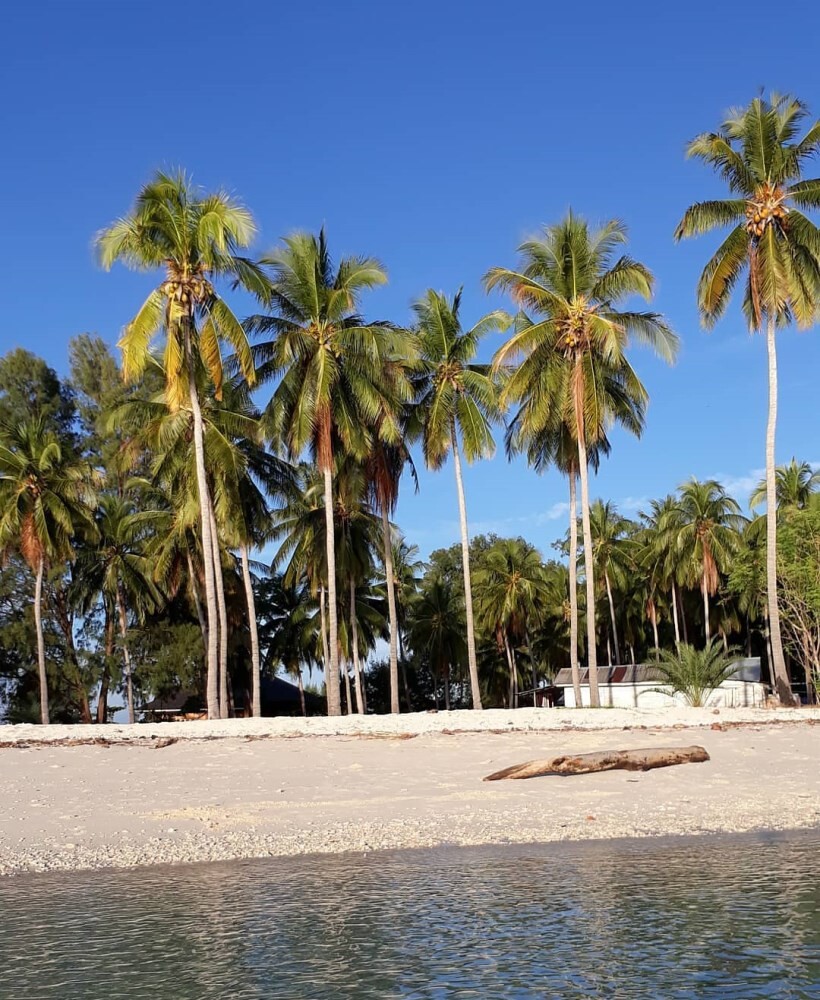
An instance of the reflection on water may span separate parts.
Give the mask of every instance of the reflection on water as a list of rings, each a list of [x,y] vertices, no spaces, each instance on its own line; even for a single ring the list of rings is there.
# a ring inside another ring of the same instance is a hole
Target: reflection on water
[[[142,1000],[267,1000],[271,998],[665,998],[820,998],[820,840],[816,835],[777,842],[706,839],[675,842],[501,848],[261,861],[114,872],[32,876],[0,881],[0,1000]]]

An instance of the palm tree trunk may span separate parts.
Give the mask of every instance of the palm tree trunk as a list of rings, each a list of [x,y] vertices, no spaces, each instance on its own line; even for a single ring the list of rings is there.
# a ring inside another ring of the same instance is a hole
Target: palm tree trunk
[[[651,612],[651,620],[653,631],[654,647],[657,651],[659,648],[659,641],[657,621],[657,610],[653,601]]]
[[[107,606],[106,609],[105,634],[105,663],[103,669],[96,711],[96,720],[99,725],[107,722],[108,708],[108,696],[110,684],[110,662],[114,654],[114,618]]]
[[[510,645],[506,629],[503,629],[503,636],[505,655],[507,660],[509,684],[508,705],[509,709],[514,709],[514,697],[515,693],[514,680],[514,669]]]
[[[569,562],[570,636],[570,656],[572,681],[576,707],[582,707],[582,700],[578,650],[578,634],[579,628],[577,582],[577,553],[578,547],[576,477],[575,469],[571,468],[569,478],[569,493],[570,497],[569,506],[570,525],[569,534],[570,541]]]
[[[353,714],[353,703],[351,689],[349,669],[346,663],[343,670],[344,676],[346,699],[346,714],[351,715]],[[340,710],[339,714],[341,714],[341,704],[340,706]]]
[[[472,597],[467,516],[460,457],[456,429],[453,423],[451,430],[451,439],[459,505],[466,615],[468,661],[472,695],[473,709],[482,710],[475,643],[473,607]]]
[[[673,617],[675,637],[675,645],[678,650],[680,647],[681,642],[678,613],[677,588],[675,581],[673,579],[672,584],[672,599]]]
[[[323,584],[319,591],[320,603],[320,617],[321,637],[323,656],[323,665],[326,676],[326,688],[327,686],[327,675],[329,663],[329,647],[327,633],[326,612],[325,589]]]
[[[684,644],[688,645],[688,630],[685,605],[683,595],[683,593],[678,589],[680,600],[680,612],[683,635],[683,640]]]
[[[537,666],[535,658],[533,654],[532,645],[529,631],[528,622],[525,629],[525,635],[527,647],[527,651],[530,659],[532,673],[533,693],[533,707],[537,707],[536,693],[538,685]]]
[[[220,703],[220,718],[225,719],[229,717],[228,673],[228,625],[223,573],[221,559],[221,550],[217,525],[212,504],[210,514],[212,550],[219,623],[219,655],[218,660]]]
[[[204,614],[194,569],[193,560],[191,554],[190,549],[186,549],[187,564],[189,583],[195,606],[197,616],[203,638],[204,645],[207,651],[208,645],[208,629],[206,620]]]
[[[306,707],[304,687],[301,668],[297,668],[297,683],[299,692],[300,700],[301,713],[303,717],[306,717]]]
[[[794,701],[783,650],[777,589],[777,522],[775,444],[778,397],[776,345],[775,338],[775,317],[769,314],[767,322],[768,392],[768,415],[766,435],[766,518],[767,536],[766,555],[767,599],[772,655],[772,673],[778,697],[782,704],[793,705]]]
[[[358,714],[365,714],[366,706],[359,660],[358,637],[358,628],[356,608],[356,587],[352,575],[349,582],[350,606],[351,638],[352,655],[354,674],[354,680],[357,710]]]
[[[341,714],[337,606],[335,554],[335,537],[332,471],[329,463],[323,471],[326,538],[327,578],[329,624],[329,668],[326,673],[327,707],[329,716],[337,716]]]
[[[401,629],[399,627],[398,632],[399,654],[399,661],[401,669],[402,683],[404,690],[406,703],[408,712],[412,712],[412,707],[410,691],[407,674],[406,665],[406,660]]]
[[[448,663],[444,676],[444,689],[445,709],[448,713],[451,709],[450,696],[450,666]]]
[[[118,582],[117,591],[117,601],[124,670],[128,719],[129,724],[135,724],[135,711],[133,689],[132,664],[127,641],[127,617],[122,585]]]
[[[710,619],[709,596],[706,581],[706,576],[704,575],[701,588],[704,608],[705,630],[705,638],[707,647],[711,641]]]
[[[600,707],[600,699],[598,683],[595,611],[595,595],[593,563],[594,554],[590,521],[587,453],[583,433],[578,433],[579,470],[581,486],[582,529],[583,535],[587,614],[586,612],[590,700],[590,707]]]
[[[208,719],[220,718],[219,687],[218,614],[212,553],[212,538],[210,514],[211,504],[205,464],[203,419],[199,400],[191,354],[190,332],[186,336],[186,351],[189,373],[189,395],[193,418],[193,434],[200,513],[207,617],[207,679],[206,690]]]
[[[34,613],[37,642],[41,724],[49,725],[49,713],[48,690],[45,654],[45,648],[42,617],[42,595],[44,571],[44,559],[42,554],[38,560],[35,583]]]
[[[244,543],[241,548],[242,571],[247,603],[251,646],[252,680],[252,717],[261,717],[261,670],[255,598],[250,570],[248,547]]]
[[[389,630],[389,665],[391,713],[396,714],[400,713],[399,696],[398,655],[397,634],[398,632],[391,535],[387,504],[382,504],[382,519],[385,573],[388,604]]]
[[[606,570],[605,573],[605,583],[607,591],[611,620],[612,632],[617,666],[621,664],[621,656],[618,637],[614,602],[610,579]]]

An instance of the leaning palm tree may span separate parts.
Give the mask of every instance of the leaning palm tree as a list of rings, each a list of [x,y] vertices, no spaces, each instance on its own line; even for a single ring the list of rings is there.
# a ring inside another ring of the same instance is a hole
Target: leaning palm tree
[[[506,313],[497,310],[484,316],[470,329],[464,330],[460,321],[461,289],[452,298],[430,289],[414,306],[421,359],[417,385],[419,392],[414,417],[420,426],[425,461],[429,468],[439,469],[452,453],[459,505],[467,632],[466,638],[473,707],[482,708],[476,655],[473,604],[470,571],[468,523],[461,465],[459,439],[468,463],[492,455],[495,448],[490,424],[500,418],[497,387],[489,365],[478,364],[474,361],[481,338],[489,333],[505,329],[510,321]]]
[[[705,640],[708,646],[711,639],[710,612],[710,598],[717,592],[722,574],[728,572],[732,555],[737,551],[746,519],[741,515],[739,505],[716,480],[701,482],[693,478],[681,486],[677,509],[675,547],[690,559],[693,571],[698,574],[703,603]]]
[[[165,334],[163,360],[168,408],[175,412],[187,406],[193,415],[193,439],[204,558],[208,632],[207,702],[209,718],[219,718],[218,649],[218,611],[214,562],[217,557],[204,444],[204,430],[197,374],[203,368],[212,382],[215,397],[221,396],[223,372],[220,342],[228,344],[235,353],[238,365],[249,384],[255,380],[251,350],[243,328],[212,282],[223,277],[264,298],[268,290],[263,271],[238,251],[249,246],[257,230],[247,209],[224,192],[207,194],[196,188],[183,172],[171,175],[161,172],[139,192],[132,212],[98,234],[96,240],[102,265],[108,270],[117,260],[139,270],[165,269],[164,281],[153,290],[125,330],[119,344],[123,355],[123,377],[130,382],[140,378],[151,360],[150,347],[156,333]]]
[[[704,324],[711,328],[726,311],[734,286],[742,279],[744,284],[743,308],[750,331],[759,332],[765,328],[768,359],[768,416],[766,436],[767,587],[775,685],[781,702],[794,702],[782,647],[777,588],[775,433],[777,414],[776,330],[794,320],[800,328],[813,325],[820,301],[820,231],[801,210],[820,208],[820,179],[804,179],[803,172],[809,160],[820,152],[820,121],[812,123],[800,137],[799,132],[809,114],[805,104],[791,97],[772,94],[769,100],[758,96],[746,108],[732,109],[718,131],[700,134],[690,143],[687,153],[713,167],[729,187],[729,198],[695,203],[685,213],[675,232],[676,240],[731,226],[731,230],[705,267],[697,287],[698,303]]]
[[[626,227],[616,219],[592,232],[586,221],[570,212],[560,223],[545,228],[542,235],[519,246],[521,262],[519,270],[495,267],[483,279],[488,290],[499,288],[511,293],[518,306],[535,314],[534,320],[522,314],[511,339],[497,352],[493,365],[510,370],[502,394],[502,402],[522,405],[521,425],[523,434],[536,436],[566,423],[577,446],[586,573],[588,652],[591,705],[599,705],[596,648],[594,558],[589,511],[588,463],[590,445],[599,442],[620,409],[623,423],[636,434],[640,432],[647,394],[624,354],[632,340],[647,345],[668,362],[674,360],[679,340],[660,314],[620,308],[625,299],[636,294],[650,300],[654,281],[647,267],[627,255],[614,256],[627,239]],[[611,384],[609,393],[601,390],[605,372]],[[517,357],[523,360],[513,371],[508,368]]]
[[[42,612],[42,596],[45,571],[53,563],[73,558],[74,552],[73,540],[79,532],[92,541],[96,533],[91,511],[94,500],[94,477],[89,467],[77,461],[59,439],[47,427],[42,418],[10,426],[0,426],[0,551],[17,550],[35,576],[34,612],[37,642],[41,723],[49,724],[49,705]]]
[[[267,427],[274,444],[295,461],[309,449],[323,477],[330,643],[330,667],[326,679],[329,715],[340,715],[338,631],[333,510],[333,469],[335,456],[348,456],[364,461],[376,438],[395,445],[401,438],[401,413],[411,393],[404,360],[413,354],[408,336],[390,325],[365,321],[358,311],[362,293],[387,281],[382,265],[372,257],[345,257],[334,267],[323,229],[318,236],[302,232],[291,235],[263,261],[270,271],[272,313],[250,317],[245,326],[255,333],[273,333],[274,340],[256,346],[260,381],[280,379],[266,410]]]
[[[787,465],[777,467],[775,471],[775,485],[776,507],[778,511],[793,509],[804,509],[814,494],[820,490],[820,471],[807,462],[799,462],[793,457]],[[766,500],[767,484],[765,479],[758,484],[749,501],[749,505],[753,510]]]

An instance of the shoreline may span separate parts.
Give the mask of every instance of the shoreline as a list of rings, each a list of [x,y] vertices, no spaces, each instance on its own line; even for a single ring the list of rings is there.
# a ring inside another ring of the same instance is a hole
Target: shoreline
[[[104,728],[131,731],[105,743],[53,745],[31,738],[32,727],[18,727],[14,742],[0,750],[0,875],[301,856],[498,845],[786,832],[820,829],[820,712],[809,710],[685,710],[637,712],[633,710],[523,710],[489,710],[465,732],[459,713],[398,717],[417,732],[384,731],[385,717],[343,718],[344,732],[333,735],[321,730],[341,720],[312,719],[304,720],[251,720]],[[481,778],[497,768],[543,755],[691,744],[704,745],[711,761],[644,772],[611,771],[584,775],[486,783]],[[75,739],[92,727],[72,727],[60,738]],[[0,744],[11,727],[0,727]]]

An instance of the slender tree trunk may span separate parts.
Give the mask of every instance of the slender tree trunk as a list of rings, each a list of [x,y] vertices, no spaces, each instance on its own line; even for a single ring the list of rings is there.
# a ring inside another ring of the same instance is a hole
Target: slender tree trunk
[[[445,671],[444,678],[444,691],[445,709],[448,713],[451,709],[450,694],[450,665],[448,664]]]
[[[578,648],[579,617],[578,610],[577,575],[577,554],[578,548],[576,474],[574,467],[570,471],[569,479],[570,511],[569,509],[570,523],[569,536],[570,540],[569,563],[570,639],[570,657],[572,681],[576,707],[582,707],[582,700]]]
[[[433,674],[434,699],[435,711],[438,712],[439,710],[439,694],[438,690],[439,684],[438,678],[436,674]]]
[[[218,669],[219,673],[220,709],[220,718],[225,719],[229,717],[230,704],[228,690],[229,686],[228,669],[228,624],[223,572],[221,558],[221,549],[217,525],[212,504],[210,514],[212,551],[219,623]]]
[[[766,520],[767,536],[766,557],[767,599],[772,656],[772,669],[777,696],[783,705],[795,704],[783,651],[777,585],[777,522],[775,444],[778,398],[777,367],[774,315],[767,318],[768,394],[768,415],[766,435]]]
[[[401,629],[398,629],[399,655],[399,660],[401,669],[402,683],[404,690],[406,703],[408,712],[412,712],[412,705],[406,667],[406,660]]]
[[[336,585],[334,508],[332,471],[329,464],[323,469],[326,536],[327,579],[328,601],[330,670],[326,671],[326,680],[328,715],[337,716],[341,714],[340,693],[340,670],[339,663],[337,602]]]
[[[727,655],[729,653],[729,649],[728,638],[725,630],[722,626],[720,629],[724,651]]]
[[[37,640],[40,705],[41,724],[49,725],[49,711],[48,688],[45,655],[45,647],[42,618],[42,595],[44,571],[44,560],[41,554],[38,561],[36,573],[34,611]]]
[[[679,649],[681,643],[679,623],[678,613],[677,588],[675,581],[673,579],[672,584],[672,601],[675,642],[676,648]]]
[[[510,645],[506,629],[503,632],[503,640],[505,653],[508,669],[508,709],[514,709],[514,671]]]
[[[306,717],[306,705],[304,687],[301,668],[297,668],[297,681],[300,699],[301,713],[303,717]]]
[[[351,636],[352,658],[353,662],[356,702],[358,714],[365,714],[366,708],[364,691],[359,659],[358,636],[358,628],[356,608],[356,587],[352,575],[349,582]]]
[[[606,644],[607,650],[607,661],[610,668],[612,667],[612,648],[610,635],[608,629],[607,632]]]
[[[468,660],[473,708],[478,710],[482,709],[475,643],[473,607],[472,598],[467,515],[459,450],[456,429],[454,423],[451,429],[452,447],[459,505],[466,614]]]
[[[132,665],[127,639],[127,617],[124,596],[121,585],[118,581],[117,592],[117,601],[122,649],[128,718],[128,724],[135,724],[135,712],[133,688]]]
[[[659,641],[657,619],[657,610],[653,601],[651,612],[651,620],[653,631],[654,646],[655,650],[659,650]]]
[[[190,549],[186,549],[187,564],[189,583],[206,651],[208,648],[208,628],[203,609],[200,596]]]
[[[385,574],[388,603],[389,631],[389,655],[390,699],[391,713],[396,714],[400,712],[399,696],[398,655],[397,633],[398,633],[391,534],[388,510],[385,503],[382,508],[382,520]]]
[[[706,583],[706,578],[704,574],[701,586],[704,610],[705,630],[705,637],[706,645],[708,646],[711,640],[710,617],[709,597],[708,590]]]
[[[110,663],[114,653],[114,632],[115,626],[113,616],[110,611],[106,608],[105,637],[105,664],[103,670],[96,712],[96,720],[99,725],[107,723],[108,707],[108,696],[110,684]]]
[[[680,612],[683,635],[683,643],[689,645],[688,634],[688,630],[685,605],[683,597],[683,592],[679,590],[680,604]]]
[[[630,655],[631,664],[634,666],[636,665],[636,659],[634,645],[631,643],[629,643]]]
[[[251,647],[252,679],[252,717],[261,717],[261,669],[256,608],[250,566],[249,554],[247,544],[242,544],[241,549],[242,572],[246,595]],[[299,675],[301,683],[301,670]]]
[[[527,622],[525,633],[528,655],[529,654],[532,673],[533,693],[533,708],[537,707],[536,693],[538,684],[537,669],[536,661],[533,653],[529,630]]]
[[[189,395],[193,418],[193,433],[200,512],[207,618],[207,683],[206,690],[208,719],[220,718],[219,689],[218,610],[212,554],[213,547],[210,515],[211,505],[205,462],[203,419],[195,380],[189,331],[186,335],[186,351],[189,373]]]
[[[587,614],[587,634],[590,699],[590,707],[600,707],[600,699],[598,682],[595,613],[594,554],[590,521],[587,452],[583,434],[579,432],[578,439],[579,471],[581,487],[582,529],[583,535]]]
[[[607,571],[605,571],[605,584],[607,592],[611,619],[612,633],[615,651],[616,661],[617,666],[621,664],[621,656],[617,628],[614,600],[609,576]]]
[[[353,703],[350,680],[350,675],[348,666],[346,663],[343,670],[346,699],[346,714],[351,715],[353,714]],[[340,706],[340,710],[339,714],[341,714],[341,704]]]

